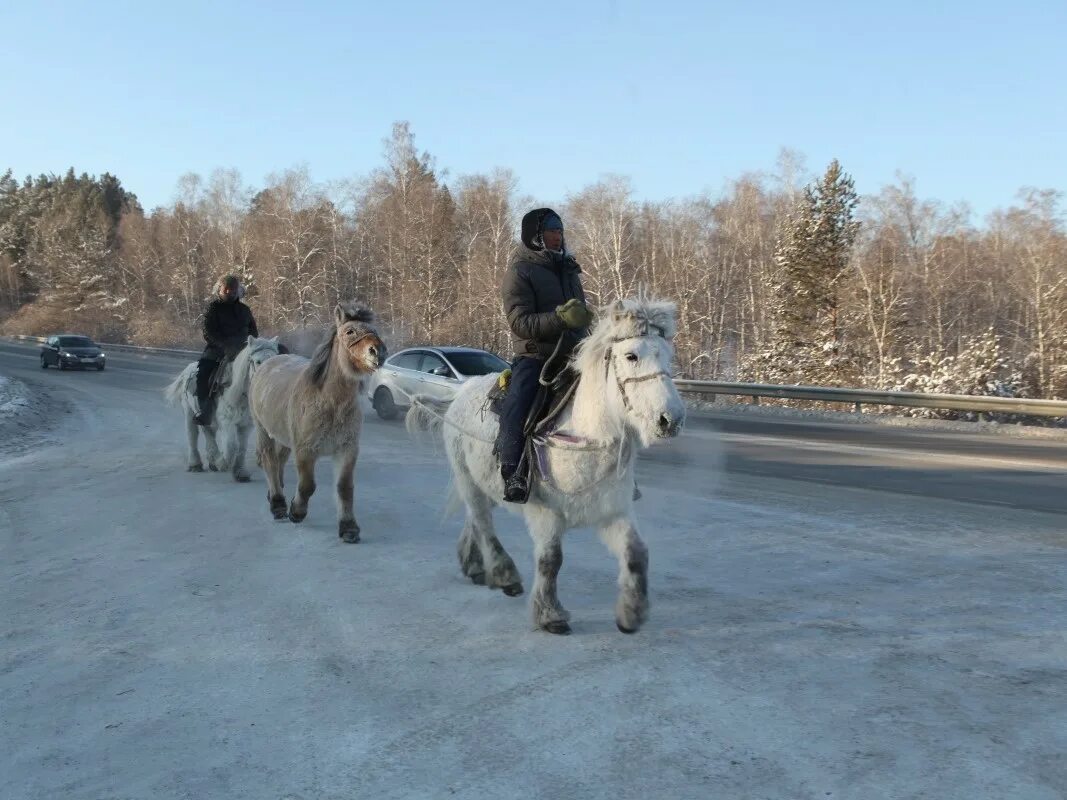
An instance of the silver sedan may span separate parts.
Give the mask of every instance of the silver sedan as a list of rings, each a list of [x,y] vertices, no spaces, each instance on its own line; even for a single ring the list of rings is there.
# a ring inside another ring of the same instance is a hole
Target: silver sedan
[[[382,419],[393,420],[409,407],[411,396],[422,395],[441,401],[450,401],[463,383],[472,377],[501,372],[509,367],[508,363],[493,353],[480,349],[460,347],[416,347],[401,351],[388,358],[375,374],[368,387],[368,394],[377,413]]]

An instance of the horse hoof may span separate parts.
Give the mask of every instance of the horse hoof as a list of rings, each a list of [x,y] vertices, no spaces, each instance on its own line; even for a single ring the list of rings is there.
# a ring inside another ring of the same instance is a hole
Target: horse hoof
[[[307,515],[307,510],[300,512],[296,511],[293,505],[290,505],[288,515],[289,520],[294,523],[300,523],[304,521]]]
[[[479,572],[472,575],[468,576],[474,585],[484,586],[486,583],[486,577],[484,572]]]
[[[508,597],[516,597],[522,595],[524,590],[520,583],[514,583],[516,584],[511,584],[501,587],[501,591]]]
[[[235,481],[241,483],[248,483],[251,479],[250,475],[243,474],[239,474],[234,476]]]
[[[623,625],[620,621],[616,620],[616,624],[619,631],[625,634],[630,635],[634,634],[638,632],[639,628],[637,627],[630,628]]]
[[[220,471],[218,467],[210,463],[208,469],[212,472],[218,472]]]
[[[194,464],[187,467],[187,471],[191,473],[203,473],[204,471],[203,465],[199,464]]]
[[[339,525],[339,537],[346,543],[358,543],[360,540],[360,529],[358,525],[353,522],[341,522]]]
[[[543,627],[546,632],[557,635],[568,635],[573,631],[567,622],[562,620],[547,622]]]
[[[272,515],[275,520],[288,520],[288,511],[284,508],[279,509],[272,509]]]

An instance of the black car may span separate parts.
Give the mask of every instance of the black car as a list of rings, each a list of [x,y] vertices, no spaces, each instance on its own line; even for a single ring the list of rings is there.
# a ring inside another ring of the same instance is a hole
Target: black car
[[[57,366],[62,370],[70,368],[93,368],[104,371],[106,364],[106,356],[98,345],[85,335],[51,335],[42,346],[40,356],[41,367]]]

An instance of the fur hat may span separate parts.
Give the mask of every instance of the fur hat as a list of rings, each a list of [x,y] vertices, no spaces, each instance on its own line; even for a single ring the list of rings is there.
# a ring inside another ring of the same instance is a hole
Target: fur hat
[[[547,224],[549,228],[562,230],[563,226],[560,216],[553,210],[549,208],[539,208],[531,211],[524,215],[521,224],[521,233],[520,237],[523,244],[531,250],[542,250],[544,246],[542,236]]]

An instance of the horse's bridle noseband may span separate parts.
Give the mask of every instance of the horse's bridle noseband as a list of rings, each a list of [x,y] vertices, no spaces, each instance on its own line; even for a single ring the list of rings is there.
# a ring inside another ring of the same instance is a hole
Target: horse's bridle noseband
[[[378,355],[378,361],[380,366],[384,361],[387,356],[384,342],[376,330],[365,326],[363,333],[354,341],[343,345],[346,351],[368,338],[376,338],[381,346]]]
[[[638,383],[665,377],[669,380],[673,377],[669,371],[662,370],[644,375],[622,379],[615,364],[614,349],[616,344],[635,338],[642,338],[657,336],[666,340],[665,329],[644,319],[642,331],[636,336],[615,339],[605,353],[605,379],[609,371],[613,372],[618,389],[623,401],[624,407],[628,412],[632,410],[632,404],[626,392],[626,384]]]

